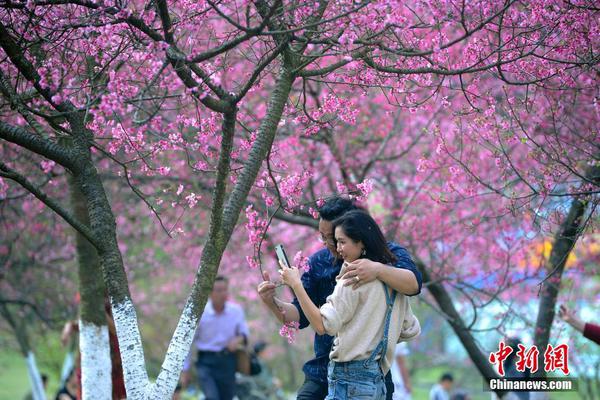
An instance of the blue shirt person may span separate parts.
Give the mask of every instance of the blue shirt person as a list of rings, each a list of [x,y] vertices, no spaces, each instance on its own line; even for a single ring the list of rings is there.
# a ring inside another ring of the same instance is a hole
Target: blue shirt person
[[[197,352],[197,359],[196,364],[199,384],[207,400],[231,400],[235,393],[236,352],[247,339],[249,334],[243,310],[240,306],[227,300],[229,294],[227,277],[218,276],[215,280],[211,294],[198,325],[193,342],[193,347]],[[189,380],[189,369],[192,357],[190,353],[185,361],[184,368],[183,383],[187,384]]]

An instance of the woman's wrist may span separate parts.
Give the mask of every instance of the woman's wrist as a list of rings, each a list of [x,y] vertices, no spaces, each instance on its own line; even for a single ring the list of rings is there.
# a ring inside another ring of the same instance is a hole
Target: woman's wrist
[[[576,317],[574,317],[571,322],[571,325],[577,330],[582,333],[584,332],[585,326],[585,322],[584,322],[580,319]]]
[[[297,281],[299,282],[295,282],[291,287],[295,294],[297,295],[299,290],[303,287],[301,281]]]

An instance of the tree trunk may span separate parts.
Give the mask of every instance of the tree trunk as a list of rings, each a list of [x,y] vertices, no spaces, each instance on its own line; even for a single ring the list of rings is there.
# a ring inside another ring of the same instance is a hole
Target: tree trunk
[[[122,361],[126,391],[128,399],[144,399],[149,384],[141,338],[135,309],[131,300],[127,277],[124,270],[123,262],[116,236],[116,223],[104,188],[93,162],[90,150],[91,143],[93,138],[91,133],[85,128],[82,114],[70,114],[68,118],[73,134],[73,156],[79,162],[72,170],[76,184],[83,194],[89,218],[91,231],[96,241],[95,245],[99,259],[104,283],[107,289],[110,300]]]
[[[547,266],[548,275],[542,283],[542,287],[534,335],[534,343],[539,351],[538,360],[538,370],[533,376],[542,377],[546,375],[544,368],[544,353],[549,343],[550,333],[555,314],[555,308],[563,272],[568,257],[585,226],[584,215],[588,201],[576,198],[572,200],[569,212],[555,236],[553,245]],[[587,184],[591,183],[597,186],[600,182],[600,166],[591,165],[586,171],[583,183]]]
[[[566,262],[581,232],[583,215],[587,205],[576,199],[571,202],[571,208],[567,217],[554,237],[554,244],[550,253],[550,258],[547,264],[548,275],[542,283],[537,319],[535,323],[534,343],[539,351],[538,360],[538,365],[540,366],[534,376],[543,377],[547,374],[544,370],[544,353],[549,342],[550,338],[550,332],[554,318],[554,311],[562,277]]]
[[[453,300],[442,284],[433,282],[429,274],[422,261],[417,260],[417,264],[423,276],[423,283],[426,284],[428,289],[433,296],[440,309],[447,316],[447,320],[464,347],[473,363],[484,379],[489,383],[490,379],[498,377],[487,357],[480,349],[477,345],[474,338],[465,325],[461,317],[454,306]],[[506,392],[505,391],[495,390],[494,392],[501,398]]]
[[[583,215],[585,210],[585,204],[576,199],[572,201],[569,213],[559,230],[556,234],[548,263],[547,264],[548,275],[542,284],[537,318],[535,328],[534,343],[539,351],[538,360],[538,369],[534,376],[543,377],[546,375],[544,368],[544,353],[549,343],[550,333],[555,314],[555,309],[562,276],[567,259],[577,240],[581,231]]]
[[[216,277],[221,259],[251,188],[255,181],[261,166],[271,147],[294,79],[289,68],[283,66],[270,99],[267,114],[260,125],[257,136],[243,170],[234,187],[232,194],[224,208],[224,191],[229,170],[229,159],[235,124],[235,112],[225,113],[223,125],[224,139],[222,143],[218,171],[218,177],[213,198],[210,227],[193,286],[174,334],[172,338],[158,377],[155,383],[149,391],[148,397],[152,399],[164,399],[172,396],[186,357],[191,347],[194,334]]]
[[[76,232],[76,247],[77,251],[80,299],[79,338],[81,359],[82,395],[83,399],[111,400],[112,396],[111,364],[109,334],[104,306],[105,300],[101,269],[96,249],[80,233]],[[68,181],[72,206],[75,217],[85,225],[89,225],[89,219],[85,199],[73,179],[69,176]]]
[[[79,336],[81,360],[82,394],[83,400],[92,399],[105,400],[112,400],[112,385],[111,372],[112,368],[111,361],[109,341],[109,334],[107,324],[100,326],[80,319],[79,324]]]

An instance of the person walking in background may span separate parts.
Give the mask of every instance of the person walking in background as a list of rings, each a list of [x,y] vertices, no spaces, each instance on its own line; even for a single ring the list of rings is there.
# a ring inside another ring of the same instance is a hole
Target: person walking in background
[[[452,374],[448,373],[444,373],[441,377],[438,383],[434,385],[430,391],[429,400],[450,400],[450,393],[452,389],[454,381]]]
[[[522,340],[518,337],[510,337],[506,339],[506,345],[515,350],[509,354],[504,361],[505,378],[517,378],[525,380],[530,378],[530,371],[529,367],[522,371],[517,370],[517,352],[520,343],[522,346]],[[531,392],[514,392],[510,391],[503,397],[509,400],[531,400]],[[495,392],[491,394],[495,397]]]
[[[302,275],[302,284],[311,300],[318,308],[326,303],[327,297],[333,293],[343,262],[336,250],[332,221],[350,211],[360,209],[352,200],[341,197],[333,197],[325,202],[319,209],[319,240],[326,247],[309,257],[309,271]],[[401,294],[412,296],[421,293],[422,277],[407,251],[396,243],[390,242],[386,245],[396,258],[396,262],[388,265],[361,258],[348,266],[349,276],[347,282],[355,289],[374,280],[379,280]],[[298,391],[296,400],[323,400],[327,394],[327,368],[333,341],[333,336],[314,334],[314,349],[315,357],[304,364],[305,381]],[[300,330],[310,325],[296,297],[291,304],[275,297],[276,284],[270,280],[269,274],[265,271],[263,275],[264,281],[258,285],[258,292],[263,302],[281,323],[298,322]],[[386,374],[387,400],[392,400],[393,386],[390,374]]]
[[[249,333],[243,309],[238,305],[229,301],[228,279],[222,276],[217,276],[214,283],[213,288],[195,333],[193,346],[197,351],[197,359],[196,363],[199,385],[207,400],[231,400],[234,396],[236,387],[235,376],[237,360],[236,353],[247,341]],[[189,370],[192,358],[190,353],[185,361],[183,371],[182,382],[184,386],[188,384],[190,379]]]
[[[570,310],[563,304],[559,307],[559,317],[562,319],[574,328],[583,334],[583,336],[593,341],[598,344],[600,344],[600,326],[592,323],[587,323],[578,318],[577,315]]]
[[[396,345],[394,357],[394,361],[391,368],[391,374],[394,385],[394,389],[393,400],[411,400],[412,392],[412,387],[409,372],[406,363],[406,358],[410,353],[407,345],[404,341]]]

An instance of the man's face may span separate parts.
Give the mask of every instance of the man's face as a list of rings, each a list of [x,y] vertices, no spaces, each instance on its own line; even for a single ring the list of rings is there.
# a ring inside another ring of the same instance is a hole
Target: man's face
[[[323,220],[325,219],[320,219],[319,224],[319,231],[320,237],[319,239],[321,243],[323,243],[334,256],[337,256],[337,253],[335,245],[334,238],[333,225],[331,221]]]
[[[446,391],[450,391],[451,390],[453,385],[453,381],[447,380],[443,380],[442,382],[441,380],[441,385]]]
[[[224,305],[228,297],[228,283],[225,281],[216,281],[214,284],[213,289],[210,296],[212,302],[214,306],[220,307]]]

